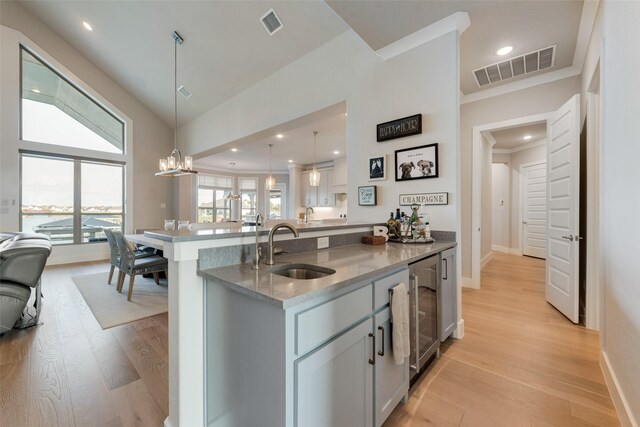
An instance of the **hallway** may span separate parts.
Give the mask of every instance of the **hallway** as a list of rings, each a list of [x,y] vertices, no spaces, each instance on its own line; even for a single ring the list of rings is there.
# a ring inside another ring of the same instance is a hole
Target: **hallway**
[[[599,333],[572,324],[544,300],[545,262],[539,259],[495,253],[493,259],[482,271],[482,290],[463,289],[462,303],[465,334],[463,340],[446,342],[440,359],[419,381],[411,391],[408,406],[399,405],[386,423],[385,427],[434,425],[442,426],[616,426],[619,422],[598,363]]]

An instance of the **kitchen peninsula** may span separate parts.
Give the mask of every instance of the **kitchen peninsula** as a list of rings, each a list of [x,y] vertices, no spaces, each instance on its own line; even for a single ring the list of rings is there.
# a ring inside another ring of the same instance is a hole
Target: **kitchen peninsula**
[[[228,230],[145,232],[145,238],[161,241],[169,264],[169,313],[170,401],[166,426],[235,425],[253,425],[260,420],[268,425],[294,425],[293,392],[295,384],[288,368],[295,358],[313,358],[309,355],[320,343],[339,342],[335,334],[365,330],[374,321],[375,301],[388,296],[387,286],[374,284],[400,278],[408,284],[407,263],[454,247],[455,243],[436,238],[438,243],[423,245],[388,244],[376,247],[359,244],[361,237],[372,233],[372,223],[350,223],[337,225],[297,225],[301,238],[295,239],[291,233],[276,233],[274,240],[290,253],[276,257],[276,266],[261,265],[261,270],[251,270],[256,235],[254,226]],[[319,319],[299,317],[300,310],[318,313],[335,310],[330,301],[343,301],[338,305],[349,314],[333,313],[327,327],[317,327],[305,334],[307,340],[304,346],[292,337],[291,318],[314,323]],[[335,270],[334,274],[311,280],[296,280],[271,272],[283,264],[309,264]],[[258,238],[263,246],[269,229],[259,230]],[[320,238],[327,238],[329,248],[318,250]],[[368,318],[367,325],[352,326],[363,318]],[[395,398],[404,396],[407,389],[398,389]],[[362,404],[374,404],[364,394]],[[389,316],[388,309],[375,315]],[[376,295],[376,289],[383,289],[381,297]],[[319,304],[326,308],[319,310],[312,309]],[[252,362],[244,357],[257,357]]]

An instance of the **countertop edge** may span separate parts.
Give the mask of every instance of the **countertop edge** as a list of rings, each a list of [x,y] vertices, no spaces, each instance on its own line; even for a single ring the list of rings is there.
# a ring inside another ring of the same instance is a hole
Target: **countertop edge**
[[[379,269],[358,275],[327,286],[323,288],[314,290],[285,300],[275,298],[244,286],[239,285],[214,273],[217,268],[201,270],[197,270],[197,274],[205,279],[209,279],[213,280],[218,284],[222,285],[231,290],[270,304],[278,308],[285,310],[312,299],[327,293],[339,290],[352,284],[364,281],[368,278],[376,276],[383,273],[392,271],[416,261],[442,252],[457,246],[457,242],[437,242],[439,245],[437,250],[433,250],[423,254],[416,255],[408,259],[381,267]],[[249,263],[236,264],[236,266],[248,265]],[[263,270],[268,271],[269,267],[265,266]],[[400,243],[391,243],[396,244],[400,245]]]

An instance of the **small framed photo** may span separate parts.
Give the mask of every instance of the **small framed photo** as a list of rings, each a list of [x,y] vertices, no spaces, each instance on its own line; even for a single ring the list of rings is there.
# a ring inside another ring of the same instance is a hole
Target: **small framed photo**
[[[386,179],[386,168],[387,170],[386,162],[386,154],[381,156],[371,157],[369,159],[369,181],[378,181]]]
[[[404,149],[395,151],[395,181],[401,181],[417,179],[436,178],[439,172],[438,157],[438,143]]]
[[[358,187],[358,202],[360,206],[377,206],[377,186],[373,185],[374,186],[362,186]]]

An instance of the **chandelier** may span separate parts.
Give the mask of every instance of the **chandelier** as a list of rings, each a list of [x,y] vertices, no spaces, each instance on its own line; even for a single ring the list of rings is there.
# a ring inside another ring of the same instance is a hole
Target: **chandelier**
[[[184,160],[180,151],[177,147],[177,90],[177,46],[185,41],[175,30],[172,35],[174,40],[174,86],[173,90],[174,94],[174,149],[168,157],[159,159],[159,171],[155,173],[155,176],[175,177],[180,176],[197,174],[197,171],[193,170],[193,161],[192,156],[184,156]]]

